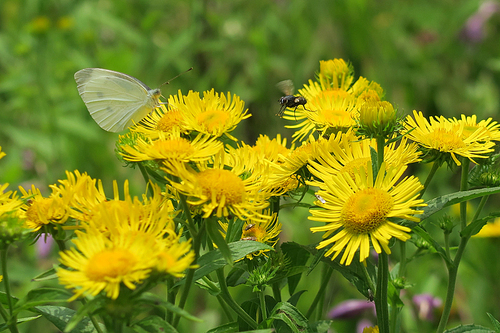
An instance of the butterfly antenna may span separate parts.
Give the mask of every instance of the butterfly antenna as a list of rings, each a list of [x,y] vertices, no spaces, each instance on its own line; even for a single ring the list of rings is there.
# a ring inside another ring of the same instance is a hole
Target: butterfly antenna
[[[168,84],[173,80],[182,75],[192,70],[194,68],[192,67],[186,70],[187,71],[182,72],[169,80],[165,82],[161,85],[160,86],[160,87],[164,85]]]

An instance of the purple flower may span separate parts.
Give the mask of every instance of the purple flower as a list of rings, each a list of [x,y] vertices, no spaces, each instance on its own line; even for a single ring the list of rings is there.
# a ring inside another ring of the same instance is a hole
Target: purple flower
[[[475,43],[479,42],[483,40],[485,36],[484,29],[485,24],[495,13],[499,11],[500,7],[496,1],[485,1],[479,8],[466,22],[464,27],[461,33],[463,39],[470,42]]]
[[[38,258],[45,258],[50,254],[54,241],[51,235],[49,234],[45,234],[47,235],[43,235],[37,240],[36,244],[37,254]]]
[[[442,305],[442,300],[434,297],[430,294],[421,294],[413,296],[413,301],[416,305],[418,309],[419,313],[418,314],[421,319],[430,321],[434,320],[434,310]]]
[[[328,317],[331,319],[346,319],[354,317],[363,313],[370,308],[375,314],[375,304],[366,300],[361,300],[353,299],[351,300],[347,300],[341,303],[336,306],[329,312]]]

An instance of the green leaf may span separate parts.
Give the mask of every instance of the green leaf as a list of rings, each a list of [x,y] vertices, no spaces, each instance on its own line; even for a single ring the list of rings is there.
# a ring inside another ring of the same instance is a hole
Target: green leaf
[[[494,333],[494,331],[482,326],[472,324],[470,325],[461,325],[455,328],[451,329],[445,331],[445,333]]]
[[[500,187],[492,187],[494,188],[489,188],[457,192],[438,197],[428,201],[427,206],[422,208],[423,212],[419,217],[422,221],[439,211],[446,207],[462,202],[487,195],[495,194],[500,192]]]
[[[290,264],[289,267],[304,266],[306,265],[307,261],[310,257],[310,253],[298,244],[294,242],[289,242],[281,244],[280,248],[287,260],[290,260]],[[295,292],[295,288],[296,288],[301,278],[301,274],[295,274],[288,277],[288,284],[289,294],[291,295]]]
[[[239,219],[235,219],[234,221],[230,221],[228,224],[228,228],[226,234],[226,239],[227,243],[231,243],[240,240],[241,238],[243,226],[245,222]]]
[[[312,333],[327,333],[333,321],[331,320],[324,320],[316,322],[310,324],[310,328]]]
[[[28,294],[16,304],[15,308],[13,313],[16,314],[23,310],[29,309],[41,305],[45,305],[48,303],[67,303],[72,294],[66,290],[62,289],[50,288],[37,288],[39,289],[34,289],[28,292]]]
[[[222,254],[228,265],[233,265],[233,259],[230,250],[226,241],[222,235],[219,229],[219,224],[217,218],[210,218],[206,220],[206,230],[210,238],[215,244]]]
[[[144,304],[148,304],[155,307],[160,306],[165,309],[173,313],[192,321],[198,322],[202,322],[202,320],[190,314],[186,311],[167,301],[162,298],[150,293],[144,293],[137,301]]]
[[[492,220],[498,217],[500,217],[500,213],[492,213],[492,214],[477,220],[470,224],[460,232],[461,237],[470,237],[476,234],[481,230],[484,225],[488,223],[489,220]]]
[[[489,313],[487,313],[488,316],[493,325],[493,327],[495,331],[495,333],[500,333],[500,323],[494,316]]]
[[[348,266],[340,264],[340,257],[338,257],[334,260],[328,257],[324,257],[325,250],[318,251],[314,246],[301,246],[309,252],[314,255],[313,265],[311,263],[310,271],[321,261],[330,266],[339,272],[358,289],[358,291],[366,297],[369,298],[370,283],[367,281],[363,272],[364,268],[360,266],[364,264],[358,261],[354,261]],[[373,263],[367,260],[366,263],[367,264],[366,269],[370,277],[375,281],[376,275],[376,268]]]
[[[301,296],[307,290],[301,290],[290,297],[287,302],[293,305],[294,306],[296,306]]]
[[[164,320],[157,316],[149,316],[133,324],[132,328],[138,332],[146,332],[155,333],[159,332],[170,333],[179,333],[174,327]],[[140,328],[141,330],[136,329]]]
[[[17,324],[21,324],[27,322],[35,320],[41,317],[41,315],[37,316],[31,317],[28,317],[18,318],[16,321]],[[9,329],[9,326],[7,324],[3,323],[1,324],[0,325],[0,332],[4,331]]]
[[[212,296],[218,296],[221,292],[220,288],[219,287],[219,283],[217,282],[212,282],[212,286],[208,283],[202,278],[203,279],[198,279],[195,283],[199,288],[207,290]]]
[[[195,271],[194,280],[197,280],[217,269],[224,267],[227,263],[218,249],[214,249],[198,259],[197,263],[200,267]],[[228,244],[229,250],[230,248],[232,258],[238,260],[245,257],[247,254],[262,250],[274,250],[272,247],[266,244],[254,241],[239,241]],[[185,279],[182,279],[174,285],[177,286],[181,285],[185,283]]]
[[[54,268],[52,268],[40,274],[32,279],[32,281],[36,281],[37,282],[50,280],[57,279],[56,269]]]
[[[65,331],[64,330],[68,323],[75,314],[76,312],[75,310],[64,307],[56,306],[36,306],[33,310],[38,313],[39,313],[61,331]],[[84,319],[77,324],[70,332],[75,333],[86,333],[97,332],[93,324],[89,318],[82,318]],[[100,324],[100,328],[104,330],[104,325]]]
[[[376,150],[372,147],[370,147],[371,164],[372,166],[373,178],[376,179],[378,172],[378,154]]]
[[[237,332],[239,331],[239,327],[237,322],[232,322],[217,327],[209,330],[208,329],[207,333],[230,333]]]
[[[104,307],[106,299],[103,297],[97,297],[88,301],[81,307],[77,311],[70,319],[64,331],[66,333],[71,332],[78,327],[80,327],[81,323],[85,323],[85,321],[89,319],[84,317],[94,313],[98,310]]]
[[[2,291],[0,291],[0,303],[5,306],[8,306],[8,297],[6,293]],[[11,300],[14,307],[19,300],[19,298],[12,296],[11,295]]]
[[[453,264],[451,259],[447,255],[445,250],[433,239],[430,234],[418,225],[416,223],[412,228],[413,232],[414,232],[427,242],[436,252],[437,253],[446,261],[447,265],[451,265]]]
[[[247,280],[249,275],[248,271],[245,270],[239,266],[235,265],[228,274],[226,280],[227,285],[233,287],[237,286],[238,285],[246,283]]]
[[[287,326],[291,328],[293,332],[303,332],[309,329],[307,318],[295,307],[291,304],[287,302],[279,302],[274,308],[269,318],[282,320]]]

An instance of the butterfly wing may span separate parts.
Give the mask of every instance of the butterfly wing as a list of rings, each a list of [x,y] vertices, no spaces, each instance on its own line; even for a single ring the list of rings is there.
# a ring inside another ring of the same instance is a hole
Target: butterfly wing
[[[107,131],[114,132],[119,132],[126,128],[131,126],[134,122],[138,122],[154,109],[159,103],[158,99],[161,93],[158,89],[152,90],[146,85],[137,79],[122,73],[104,69],[96,68],[86,68],[75,73],[75,78],[80,96],[86,105],[92,117],[100,127]]]

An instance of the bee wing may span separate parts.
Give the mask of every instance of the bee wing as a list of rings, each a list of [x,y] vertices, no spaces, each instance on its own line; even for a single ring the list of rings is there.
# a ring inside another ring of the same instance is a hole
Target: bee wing
[[[292,81],[290,80],[284,80],[279,82],[275,85],[286,95],[293,95],[294,90],[294,86]]]

